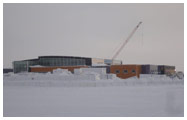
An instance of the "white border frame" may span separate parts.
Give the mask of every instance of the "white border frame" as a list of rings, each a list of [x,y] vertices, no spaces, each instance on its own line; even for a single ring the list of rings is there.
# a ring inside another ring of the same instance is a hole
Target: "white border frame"
[[[0,18],[1,16],[0,22],[1,30],[0,34],[1,38],[1,49],[1,60],[3,61],[3,24],[3,3],[184,3],[186,2],[183,0],[151,0],[153,1],[147,0],[124,0],[126,1],[122,0],[2,0],[0,6]],[[3,69],[1,69],[1,90],[0,94],[1,100],[0,104],[2,106],[0,110],[1,114],[1,119],[16,119],[20,120],[31,119],[47,119],[86,119],[84,120],[89,119],[86,117],[78,117],[80,118],[72,117],[62,117],[64,118],[58,117],[26,117],[28,118],[22,117],[3,117]],[[184,117],[151,117],[151,119],[174,119],[172,120],[181,119],[186,119],[186,111],[184,111]],[[113,119],[125,119],[122,117],[89,117],[90,120],[91,119],[103,119],[105,118],[110,120]],[[186,44],[185,39],[185,23],[184,26],[184,61],[187,60],[185,54],[186,50],[185,48]],[[128,119],[150,119],[150,117],[140,117],[142,118],[136,117],[128,117]],[[184,6],[184,22],[185,20],[185,3]],[[3,68],[3,62],[1,62],[1,68]],[[186,100],[186,94],[184,97],[184,101],[187,101]],[[186,107],[185,102],[184,103],[184,110]],[[186,92],[186,90],[184,87],[184,92]],[[185,68],[184,66],[184,71],[186,71]],[[186,66],[185,62],[184,65],[185,66]],[[185,84],[184,86],[186,86]],[[186,74],[185,75],[186,77]]]

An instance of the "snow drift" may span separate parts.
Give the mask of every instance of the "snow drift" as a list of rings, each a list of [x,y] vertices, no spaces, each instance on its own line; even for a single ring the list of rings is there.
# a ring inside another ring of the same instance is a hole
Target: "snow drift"
[[[79,71],[80,75],[79,73],[73,74],[65,70],[57,70],[52,73],[23,73],[15,74],[11,73],[3,75],[3,113],[4,117],[151,117],[155,116],[160,117],[180,117],[184,116],[184,79],[173,78],[163,75],[141,75],[139,80],[136,76],[128,79],[118,79],[115,75],[111,74],[107,75],[89,71],[82,73]]]

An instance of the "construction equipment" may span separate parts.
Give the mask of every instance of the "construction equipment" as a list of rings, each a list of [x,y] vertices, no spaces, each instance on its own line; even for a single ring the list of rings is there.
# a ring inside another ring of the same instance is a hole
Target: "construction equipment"
[[[134,34],[139,27],[142,23],[141,20],[136,27],[135,27],[131,33],[127,38],[120,48],[118,50],[114,55],[112,58],[112,60],[114,60],[125,46],[129,41],[130,39]]]

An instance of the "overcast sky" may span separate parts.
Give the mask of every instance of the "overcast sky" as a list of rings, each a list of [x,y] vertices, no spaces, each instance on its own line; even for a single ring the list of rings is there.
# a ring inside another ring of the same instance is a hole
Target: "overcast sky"
[[[135,4],[80,4],[35,4],[14,4],[6,3],[2,6],[4,7],[3,24],[3,61],[4,59],[3,67],[12,67],[12,61],[36,58],[45,55],[76,56],[102,58],[111,58],[130,33],[138,23],[139,21],[143,21],[143,23],[118,56],[117,59],[122,60],[124,64],[158,64],[175,65],[177,69],[183,71],[184,67],[184,4]]]

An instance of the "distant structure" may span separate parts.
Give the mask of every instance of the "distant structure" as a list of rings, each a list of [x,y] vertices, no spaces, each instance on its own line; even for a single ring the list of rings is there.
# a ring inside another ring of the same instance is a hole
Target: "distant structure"
[[[106,73],[116,74],[117,77],[124,79],[135,76],[140,77],[140,74],[171,74],[175,73],[175,66],[161,65],[153,65],[149,64],[143,65],[129,64],[123,65],[121,60],[104,59],[96,58],[81,57],[69,56],[39,56],[38,59],[31,59],[18,61],[14,61],[13,64],[13,71],[14,73],[27,72],[38,72],[42,73],[51,72],[55,69],[59,68],[64,69],[66,69],[73,73],[74,73],[74,69],[83,68],[106,68]]]
[[[172,74],[176,72],[175,70],[175,66],[163,65],[152,65],[148,64],[146,65],[141,65],[141,74]]]
[[[54,69],[58,68],[67,69],[71,70],[72,73],[73,69],[74,68],[86,67],[95,66],[100,66],[105,65],[103,66],[114,65],[121,65],[123,61],[119,60],[104,59],[96,58],[81,57],[69,56],[39,56],[38,59],[31,59],[18,61],[14,61],[13,64],[13,69],[14,73],[25,72],[48,72],[53,70]]]
[[[141,65],[136,65],[131,64],[127,65],[111,65],[110,68],[110,73],[112,73],[116,74],[117,77],[124,79],[135,76],[139,78],[140,77],[141,69]]]
[[[3,73],[6,73],[13,72],[13,69],[9,68],[3,68]]]
[[[106,73],[111,73],[116,74],[117,77],[124,79],[135,76],[140,77],[140,74],[171,74],[175,73],[175,66],[161,65],[149,65],[151,64],[143,65],[138,65],[134,64],[128,65],[123,65],[121,60],[116,60],[117,57],[122,50],[127,44],[135,33],[139,27],[142,23],[143,22],[139,22],[121,46],[113,56],[112,59],[107,59],[91,58],[85,57],[65,56],[40,56],[36,59],[23,60],[19,61],[14,61],[13,64],[13,71],[14,73],[27,72],[51,72],[55,69],[59,68],[63,69],[67,69],[73,73],[74,73],[74,69],[81,68],[106,68]]]

